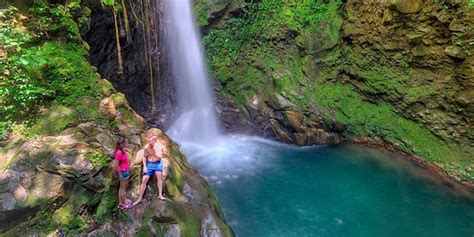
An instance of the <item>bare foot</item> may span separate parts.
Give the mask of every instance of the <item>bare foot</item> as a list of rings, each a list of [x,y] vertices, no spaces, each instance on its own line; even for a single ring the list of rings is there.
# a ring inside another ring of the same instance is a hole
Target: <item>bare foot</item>
[[[163,196],[159,196],[158,199],[162,201],[166,201],[168,199]]]
[[[140,199],[136,200],[132,205],[133,206],[135,206],[141,203],[142,201],[141,197]]]

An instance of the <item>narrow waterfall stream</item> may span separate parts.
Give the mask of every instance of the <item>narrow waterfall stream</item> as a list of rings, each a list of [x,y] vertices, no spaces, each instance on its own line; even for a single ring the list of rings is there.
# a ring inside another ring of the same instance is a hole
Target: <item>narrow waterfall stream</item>
[[[207,68],[205,63],[200,39],[200,35],[194,19],[192,8],[189,0],[169,0],[165,2],[168,25],[167,34],[168,49],[171,57],[172,74],[176,87],[179,115],[177,119],[168,131],[169,135],[178,141],[185,141],[203,144],[210,144],[218,138],[219,134],[218,123],[213,104],[213,94],[208,77]]]
[[[171,57],[173,75],[176,86],[179,110],[179,117],[167,132],[178,142],[190,161],[205,177],[215,189],[228,222],[238,236],[474,236],[474,199],[470,193],[460,195],[446,187],[446,183],[433,181],[439,179],[428,172],[390,153],[357,145],[332,147],[320,146],[301,148],[252,137],[221,135],[213,104],[213,93],[209,82],[198,30],[194,20],[190,0],[168,0],[165,7],[168,19],[167,39]]]

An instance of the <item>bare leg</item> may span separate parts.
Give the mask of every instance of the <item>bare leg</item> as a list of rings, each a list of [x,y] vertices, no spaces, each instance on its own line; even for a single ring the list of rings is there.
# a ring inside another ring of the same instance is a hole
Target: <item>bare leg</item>
[[[166,179],[168,171],[169,161],[166,159],[162,159],[163,165],[162,180],[163,184],[163,188],[167,187],[166,186]]]
[[[164,200],[164,198],[162,194],[163,184],[162,176],[162,172],[157,172],[155,173],[157,180],[158,193],[158,197],[160,200]]]
[[[140,187],[139,198],[133,203],[133,207],[134,206],[138,204],[142,201],[143,197],[147,184],[148,181],[150,177],[151,176],[145,175],[142,180]]]
[[[119,203],[123,205],[125,204],[126,200],[126,189],[128,184],[128,180],[120,180],[119,195],[118,193],[119,197]]]
[[[163,182],[162,187],[163,185],[163,191],[166,186],[166,178],[167,176],[164,172],[162,175],[162,184]],[[163,196],[164,198],[164,195]]]

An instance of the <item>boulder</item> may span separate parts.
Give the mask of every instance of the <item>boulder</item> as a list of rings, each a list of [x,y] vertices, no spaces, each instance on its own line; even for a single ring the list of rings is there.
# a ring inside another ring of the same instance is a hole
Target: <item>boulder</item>
[[[391,4],[398,12],[406,14],[410,14],[419,12],[422,8],[423,2],[423,0],[391,0]]]
[[[447,55],[456,59],[464,60],[465,59],[467,55],[466,54],[462,48],[457,46],[449,46],[445,48],[444,53]]]
[[[287,120],[291,126],[295,131],[301,132],[303,131],[304,119],[305,117],[303,113],[295,111],[285,111],[284,113]]]
[[[325,144],[329,145],[334,144],[338,144],[342,141],[341,136],[335,133],[327,132],[325,130],[321,129],[317,129],[316,133],[313,139],[314,140],[314,144]]]
[[[0,212],[6,211],[10,211],[14,209],[16,205],[16,200],[14,196],[10,193],[4,193],[0,194]]]
[[[270,101],[269,106],[274,109],[279,110],[288,110],[294,108],[296,108],[296,105],[291,102],[280,94],[278,93],[274,93]]]
[[[21,186],[20,183],[14,182],[14,179],[18,177],[16,175],[10,176],[11,180],[10,184],[16,185],[8,190],[15,190],[12,192],[0,193],[0,224],[0,233],[10,228],[14,225],[31,217],[39,209],[47,209],[53,206],[62,204],[66,199],[71,188],[61,176],[45,172],[39,172],[34,178],[33,184],[28,190]]]
[[[408,33],[407,32],[406,37],[410,43],[415,44],[417,44],[422,42],[421,39],[422,39],[424,35],[425,34],[421,33],[414,32],[413,31]]]
[[[99,104],[99,111],[102,115],[110,120],[113,120],[116,116],[116,109],[113,101],[108,97],[107,97],[103,99],[102,99]]]
[[[301,146],[308,145],[309,145],[308,142],[308,138],[307,134],[303,133],[295,133],[293,134],[295,138],[297,144]]]
[[[101,87],[101,90],[105,96],[109,96],[117,92],[113,86],[109,81],[104,79],[99,79],[98,82]],[[100,78],[100,74],[99,77]]]
[[[270,123],[274,133],[278,138],[280,140],[283,142],[290,143],[294,142],[293,141],[292,137],[290,136],[286,130],[282,127],[278,121],[274,119],[270,119]]]
[[[463,23],[457,20],[452,21],[449,25],[449,30],[455,32],[462,32],[464,31],[466,27],[462,24]]]

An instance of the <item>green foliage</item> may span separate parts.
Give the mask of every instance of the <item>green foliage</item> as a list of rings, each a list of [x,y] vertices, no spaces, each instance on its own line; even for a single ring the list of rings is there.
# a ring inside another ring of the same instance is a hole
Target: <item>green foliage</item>
[[[31,18],[36,21],[29,24],[27,28],[33,32],[22,30],[12,23],[18,13],[18,9],[11,7],[6,10],[0,22],[0,42],[2,54],[0,54],[0,137],[4,137],[15,123],[23,123],[22,121],[31,119],[41,107],[46,106],[53,100],[57,100],[61,104],[68,106],[76,104],[79,97],[88,96],[94,98],[100,95],[100,87],[97,82],[95,73],[86,59],[87,52],[79,41],[78,27],[70,13],[79,7],[79,1],[70,1],[67,6],[50,4],[43,1],[34,1],[35,5],[31,10]],[[45,36],[52,37],[54,34],[62,40],[51,40],[45,43],[41,43]],[[63,42],[62,38],[73,39],[73,42]]]
[[[220,80],[222,97],[231,96],[236,97],[239,104],[243,104],[256,93],[274,83],[281,88],[285,87],[288,83],[292,84],[297,83],[294,79],[300,77],[303,72],[301,66],[302,62],[299,58],[298,48],[288,46],[285,42],[298,40],[302,42],[313,41],[318,35],[318,30],[325,29],[327,25],[333,25],[332,21],[341,20],[335,17],[337,9],[341,3],[337,1],[324,2],[307,0],[301,1],[277,0],[278,1],[265,0],[252,2],[244,8],[244,14],[239,17],[234,17],[227,20],[225,27],[211,30],[204,38],[204,42],[211,70],[216,77]],[[289,73],[277,80],[273,80],[273,76],[280,67]]]
[[[208,24],[209,23],[208,21],[210,16],[209,12],[208,12],[211,6],[208,0],[194,0],[194,11],[196,15],[198,25],[203,26]]]
[[[100,88],[96,81],[96,77],[92,69],[86,59],[86,51],[81,47],[71,44],[67,44],[60,42],[49,42],[39,46],[21,50],[21,54],[11,56],[6,59],[1,59],[0,71],[8,71],[7,75],[0,75],[0,114],[5,122],[29,117],[39,108],[54,99],[65,105],[73,105],[79,97],[86,96],[97,97],[100,92]]]
[[[108,156],[97,150],[89,150],[86,154],[86,158],[94,165],[98,167],[103,167],[109,164],[111,160],[112,159]]]
[[[75,12],[80,10],[80,0],[70,1],[67,4],[51,3],[45,0],[34,0],[34,6],[30,10],[31,14],[36,18],[36,24],[32,25],[35,33],[40,36],[44,36],[48,38],[56,36],[62,37],[63,36],[69,40],[78,41],[80,40],[79,26],[77,25],[73,16]]]
[[[101,0],[101,4],[102,3],[108,6],[114,6],[115,4],[115,0]]]
[[[21,45],[22,45],[31,41],[33,37],[31,34],[23,32],[20,29],[9,26],[8,23],[11,19],[14,19],[15,15],[18,11],[18,9],[12,6],[4,11],[3,15],[0,19],[0,37],[1,47],[6,50],[13,51],[13,50],[17,51],[21,51]]]

